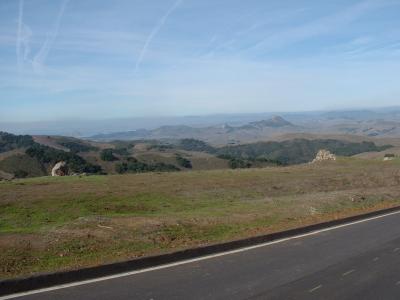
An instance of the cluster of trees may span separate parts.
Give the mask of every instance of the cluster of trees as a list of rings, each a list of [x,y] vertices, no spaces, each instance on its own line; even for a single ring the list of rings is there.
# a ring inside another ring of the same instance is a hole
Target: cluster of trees
[[[246,168],[251,168],[252,164],[250,161],[238,158],[231,158],[229,161],[229,166],[231,169]]]
[[[14,174],[15,178],[26,178],[30,175],[29,174],[28,172],[24,170],[19,169],[15,171]]]
[[[141,162],[134,158],[129,158],[128,162],[118,163],[116,164],[115,168],[117,173],[121,174],[128,173],[134,173],[157,172],[167,172],[180,171],[180,169],[175,166],[171,164],[161,163],[150,164],[143,162]]]
[[[89,163],[86,160],[72,152],[67,152],[60,150],[37,144],[35,144],[26,150],[26,154],[31,157],[37,159],[41,164],[45,165],[54,164],[60,161],[65,161],[68,165],[69,169],[73,172],[78,173],[84,173],[99,174],[103,172],[100,166]]]
[[[305,163],[310,161],[315,157],[317,152],[321,149],[326,149],[337,155],[344,156],[350,156],[365,152],[376,151],[382,151],[391,147],[392,146],[378,146],[371,142],[354,143],[350,142],[329,139],[323,140],[316,140],[296,139],[282,142],[262,142],[250,144],[224,147],[218,149],[217,152],[220,157],[226,157],[229,159],[242,159],[252,161],[259,160],[257,161],[263,160],[279,164],[285,165]]]
[[[151,145],[146,149],[151,150],[156,150],[162,152],[166,151],[170,149],[173,149],[173,146],[168,144],[154,144],[152,145]]]
[[[59,144],[69,149],[71,152],[76,153],[82,152],[97,151],[98,149],[99,148],[90,145],[78,142],[70,141],[66,141],[64,142],[59,142]]]
[[[192,165],[191,161],[185,158],[178,154],[176,156],[176,160],[179,166],[180,166],[187,169],[192,169]]]
[[[372,142],[366,142],[356,143],[331,139],[319,139],[315,140],[297,139],[279,142],[272,141],[270,142],[261,142],[241,145],[227,146],[219,148],[215,148],[203,141],[189,138],[180,140],[175,147],[188,151],[195,151],[204,152],[216,155],[221,158],[229,160],[229,164],[231,168],[246,168],[250,167],[257,162],[266,163],[274,165],[287,165],[305,163],[313,160],[320,149],[326,149],[335,154],[341,156],[350,156],[365,152],[378,151],[382,151],[392,147],[391,145],[379,146]],[[185,167],[183,164],[187,164],[187,162],[177,157],[177,161],[179,165]]]
[[[246,158],[246,159],[238,157],[231,156],[227,154],[221,154],[217,157],[223,159],[228,160],[229,167],[232,169],[243,168],[251,168],[256,162],[260,163],[277,166],[277,165],[281,165],[283,164],[279,161],[274,160],[265,158],[264,157],[252,158]]]
[[[130,153],[128,149],[129,148],[123,147],[118,147],[114,149],[112,149],[113,153],[119,155],[123,156],[127,156],[131,154]]]
[[[178,148],[188,151],[195,151],[202,152],[215,153],[216,151],[217,150],[205,142],[200,140],[192,139],[188,138],[190,139],[181,139],[178,144]]]
[[[35,144],[35,143],[32,137],[28,135],[15,135],[4,132],[0,132],[0,153],[9,151],[20,148],[24,148],[29,147]]]
[[[104,149],[100,152],[100,156],[101,160],[110,162],[117,161],[120,159],[115,155],[126,156],[130,155],[128,148],[120,147],[119,148],[111,149]]]
[[[100,156],[101,160],[109,162],[117,161],[118,159],[114,154],[114,150],[112,149],[104,149],[100,152]]]

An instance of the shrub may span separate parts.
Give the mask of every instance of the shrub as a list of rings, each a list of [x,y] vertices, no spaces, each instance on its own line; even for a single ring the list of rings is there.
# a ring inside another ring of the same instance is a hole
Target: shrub
[[[234,158],[229,160],[229,167],[233,169],[242,168],[250,168],[252,165],[249,161],[241,159],[236,159]]]
[[[23,170],[18,170],[14,172],[14,176],[17,178],[24,178],[28,177],[29,174],[27,174],[29,173]]]
[[[117,163],[115,167],[116,172],[120,174],[129,173],[135,173],[156,172],[164,172],[181,171],[175,166],[170,164],[160,163],[153,164],[149,164],[135,160],[134,161],[130,161],[122,163]]]
[[[185,158],[178,154],[176,156],[176,160],[179,166],[184,167],[182,168],[192,169],[192,165],[191,161]]]
[[[179,148],[188,151],[193,151],[204,152],[213,153],[216,151],[215,148],[212,147],[203,141],[194,139],[181,139],[178,144]]]
[[[60,142],[59,144],[67,148],[72,152],[76,153],[81,152],[85,152],[94,151],[98,150],[98,148],[93,146],[78,142],[70,141],[66,141],[68,142]]]
[[[112,149],[105,149],[101,151],[100,156],[101,160],[110,162],[118,160],[118,158],[114,156],[114,150]]]

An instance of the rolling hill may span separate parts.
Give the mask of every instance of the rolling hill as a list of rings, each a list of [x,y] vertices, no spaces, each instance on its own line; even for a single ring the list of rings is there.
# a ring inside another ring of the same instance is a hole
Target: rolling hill
[[[167,172],[237,168],[255,168],[299,164],[312,161],[319,149],[326,149],[340,156],[351,156],[364,153],[379,153],[385,150],[389,151],[390,145],[378,144],[373,141],[360,139],[354,142],[348,139],[318,138],[295,138],[278,141],[259,142],[235,145],[228,143],[222,146],[214,146],[202,140],[188,138],[163,140],[151,139],[127,141],[98,142],[67,137],[53,136],[20,136],[7,133],[0,133],[0,177],[4,179],[45,176],[49,175],[53,166],[60,161],[65,161],[69,169],[69,175],[90,174],[115,174],[153,172]],[[280,118],[274,118],[268,121],[255,122],[233,129],[237,131],[259,130],[263,131],[267,128],[285,128],[295,126]],[[229,126],[223,130],[232,130]]]

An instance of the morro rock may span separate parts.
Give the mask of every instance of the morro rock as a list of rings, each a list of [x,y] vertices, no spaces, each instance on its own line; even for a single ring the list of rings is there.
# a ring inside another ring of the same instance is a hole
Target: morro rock
[[[58,162],[53,168],[52,171],[52,175],[53,177],[62,176],[67,176],[68,174],[68,168],[66,162],[60,161],[62,162]]]

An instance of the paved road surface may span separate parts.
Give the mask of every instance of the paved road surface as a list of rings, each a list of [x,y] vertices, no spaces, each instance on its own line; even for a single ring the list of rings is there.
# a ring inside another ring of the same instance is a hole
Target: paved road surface
[[[400,214],[392,214],[384,217],[270,245],[259,248],[162,269],[114,279],[24,296],[17,299],[41,300],[52,299],[60,300],[81,299],[105,300],[132,299],[301,299],[400,299]]]

